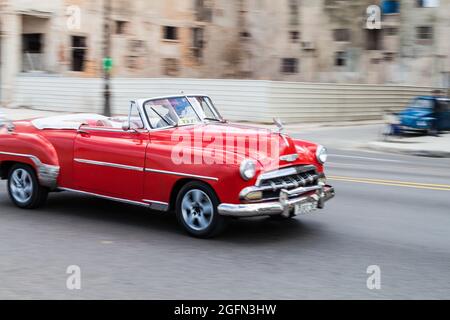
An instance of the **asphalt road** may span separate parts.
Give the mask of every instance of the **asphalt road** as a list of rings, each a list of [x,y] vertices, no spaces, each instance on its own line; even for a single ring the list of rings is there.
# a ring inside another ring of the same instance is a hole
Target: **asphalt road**
[[[174,217],[136,207],[69,193],[51,194],[47,207],[37,211],[25,211],[15,208],[8,199],[4,182],[0,182],[0,299],[117,299],[351,299],[409,299],[450,298],[450,159],[434,159],[354,151],[337,144],[337,149],[331,149],[328,168],[329,182],[336,187],[337,195],[323,211],[286,222],[278,222],[267,219],[250,219],[233,221],[222,237],[210,240],[199,240],[186,236],[177,225]],[[66,267],[77,264],[81,269],[82,290],[67,290],[66,285]],[[366,285],[367,267],[378,265],[381,271],[381,290],[369,290]],[[321,131],[303,134],[308,138],[324,140],[326,135]]]

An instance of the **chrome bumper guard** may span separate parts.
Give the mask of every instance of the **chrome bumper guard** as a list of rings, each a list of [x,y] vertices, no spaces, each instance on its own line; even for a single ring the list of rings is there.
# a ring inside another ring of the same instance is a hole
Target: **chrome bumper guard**
[[[267,202],[242,204],[219,204],[218,211],[220,215],[232,217],[250,217],[274,215],[282,215],[288,217],[294,209],[296,205],[307,203],[317,204],[317,208],[320,209],[324,208],[325,202],[331,199],[336,195],[333,187],[328,185],[319,186],[305,187],[297,188],[289,191],[285,189],[281,190],[279,200]]]

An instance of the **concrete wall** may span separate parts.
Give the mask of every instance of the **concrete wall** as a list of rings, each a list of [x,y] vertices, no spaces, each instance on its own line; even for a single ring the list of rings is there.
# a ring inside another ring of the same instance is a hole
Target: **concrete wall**
[[[160,96],[181,93],[201,93],[210,95],[221,113],[229,120],[272,122],[273,117],[280,117],[287,123],[311,121],[318,122],[338,121],[371,120],[380,119],[385,110],[397,111],[403,108],[410,99],[417,95],[429,93],[433,88],[427,87],[371,85],[333,84],[286,82],[246,80],[182,79],[166,79],[118,78],[113,80],[113,114],[126,114],[130,99]],[[102,79],[92,78],[83,79],[68,77],[21,76],[16,79],[16,98],[13,106],[23,106],[41,109],[68,112],[102,112]]]

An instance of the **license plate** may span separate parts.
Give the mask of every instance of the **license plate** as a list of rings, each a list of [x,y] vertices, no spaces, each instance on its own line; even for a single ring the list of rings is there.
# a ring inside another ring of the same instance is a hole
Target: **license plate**
[[[303,215],[308,214],[316,210],[317,208],[317,202],[306,202],[308,203],[304,203],[295,205],[295,209],[294,211],[295,215]]]

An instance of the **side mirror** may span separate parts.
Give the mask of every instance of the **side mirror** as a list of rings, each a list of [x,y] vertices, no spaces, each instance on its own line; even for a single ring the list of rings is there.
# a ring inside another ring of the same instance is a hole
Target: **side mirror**
[[[130,123],[127,119],[127,121],[124,121],[122,124],[122,130],[125,131],[129,131],[130,129]]]

